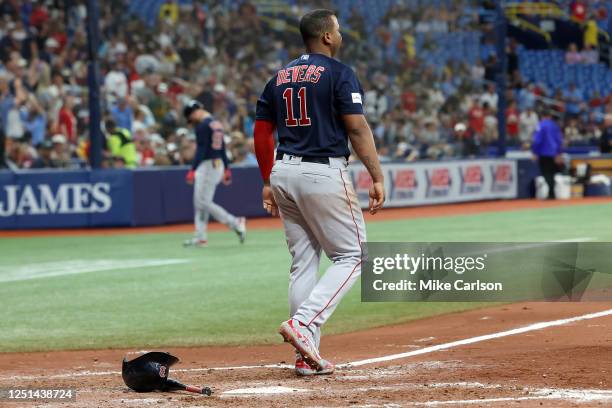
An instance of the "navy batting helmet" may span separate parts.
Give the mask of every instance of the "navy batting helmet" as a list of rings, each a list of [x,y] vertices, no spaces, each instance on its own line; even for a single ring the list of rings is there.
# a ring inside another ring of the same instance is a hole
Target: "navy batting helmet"
[[[199,109],[204,109],[203,105],[199,102],[195,100],[191,100],[183,109],[184,118],[185,118],[188,122],[190,117],[193,112]]]
[[[131,389],[138,392],[150,392],[156,390],[165,390],[170,367],[179,361],[178,357],[173,356],[166,352],[149,352],[139,356],[130,361],[124,356],[122,367],[122,377],[126,385]]]

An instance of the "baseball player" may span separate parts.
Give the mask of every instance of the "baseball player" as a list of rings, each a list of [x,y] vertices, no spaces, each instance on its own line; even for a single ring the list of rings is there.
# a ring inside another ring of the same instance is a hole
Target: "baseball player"
[[[279,332],[296,350],[295,370],[298,375],[331,374],[335,366],[320,356],[319,350],[321,327],[329,318],[341,300],[361,274],[361,242],[366,241],[364,218],[347,172],[349,152],[348,139],[374,181],[370,191],[370,211],[373,215],[381,208],[384,201],[383,177],[372,134],[363,113],[363,90],[353,70],[333,58],[343,42],[337,19],[332,11],[319,9],[309,12],[300,20],[300,30],[307,52],[277,72],[267,84],[257,104],[255,135],[256,155],[264,182],[263,205],[268,212],[282,217],[289,251],[292,256],[289,289],[290,319],[281,324]],[[333,263],[318,281],[318,271],[322,250]],[[273,132],[276,127],[279,143],[275,155]]]
[[[236,232],[242,244],[246,237],[246,221],[244,217],[236,217],[212,201],[218,184],[222,182],[227,185],[231,183],[231,171],[228,165],[228,159],[226,153],[224,139],[224,130],[221,123],[213,118],[211,114],[197,101],[192,101],[184,107],[184,115],[186,120],[195,127],[197,148],[192,167],[186,177],[186,181],[194,186],[195,234],[193,238],[184,242],[184,246],[207,247],[207,226],[210,215]]]

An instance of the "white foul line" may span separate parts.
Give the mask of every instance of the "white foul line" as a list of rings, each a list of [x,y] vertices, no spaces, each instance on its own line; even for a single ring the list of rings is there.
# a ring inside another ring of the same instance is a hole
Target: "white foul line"
[[[564,325],[570,323],[612,315],[612,309],[575,317],[545,322],[536,323],[523,327],[461,340],[442,344],[408,352],[396,354],[337,365],[338,368],[359,366],[369,364],[406,358],[465,345],[505,337],[543,329],[551,327]]]
[[[0,380],[25,380],[48,379],[66,379],[78,377],[86,377],[107,376],[122,375],[121,371],[81,371],[83,372],[68,373],[45,376],[43,375],[30,375],[16,376],[0,377]],[[195,372],[218,371],[241,370],[249,369],[276,368],[293,369],[294,365],[280,364],[270,364],[266,365],[248,365],[236,366],[214,367],[190,368],[180,369],[172,369],[172,372]]]
[[[337,368],[348,368],[370,364],[401,359],[448,349],[464,345],[500,338],[567,324],[583,320],[588,320],[612,315],[612,309],[569,318],[545,322],[536,323],[523,327],[476,337],[455,341],[412,351],[336,365]],[[81,377],[120,375],[119,371],[94,372],[86,371],[78,373],[70,373],[46,376],[18,376],[0,377],[0,380],[32,380],[44,378],[51,379]],[[250,369],[273,368],[283,368],[281,369],[293,368],[293,366],[285,364],[269,364],[267,365],[251,365],[227,367],[210,367],[178,369],[173,369],[174,372],[202,372],[210,370],[233,370]]]
[[[75,259],[68,261],[36,263],[21,265],[10,265],[0,266],[0,283],[21,281],[44,278],[98,272],[139,268],[148,267],[167,266],[188,263],[192,261],[188,259],[129,259],[125,260],[105,259],[93,259],[89,260],[81,259]]]
[[[551,242],[559,243],[563,243],[582,242],[588,242],[595,241],[595,238],[591,237],[582,237],[578,238],[575,238],[558,240],[554,240]]]
[[[462,400],[445,400],[437,401],[415,402],[408,404],[414,406],[430,406],[453,405],[460,405],[483,404],[499,402],[511,402],[529,400],[569,400],[577,403],[594,402],[612,401],[612,390],[588,389],[558,389],[544,388],[531,390],[532,395],[519,397],[504,397]]]

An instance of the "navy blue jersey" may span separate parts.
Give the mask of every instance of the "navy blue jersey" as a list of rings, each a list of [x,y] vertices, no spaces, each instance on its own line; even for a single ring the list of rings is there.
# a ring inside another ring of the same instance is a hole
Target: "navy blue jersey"
[[[200,123],[196,125],[195,129],[197,148],[193,163],[191,168],[196,169],[201,162],[205,160],[216,159],[222,159],[226,168],[228,168],[228,161],[225,148],[224,137],[225,133],[222,124],[211,116],[209,116]]]
[[[304,54],[279,71],[267,84],[257,103],[256,119],[271,121],[276,125],[279,141],[278,151],[299,156],[330,157],[349,156],[348,139],[341,115],[349,114],[363,114],[363,90],[354,72],[349,67],[330,57],[320,54]]]

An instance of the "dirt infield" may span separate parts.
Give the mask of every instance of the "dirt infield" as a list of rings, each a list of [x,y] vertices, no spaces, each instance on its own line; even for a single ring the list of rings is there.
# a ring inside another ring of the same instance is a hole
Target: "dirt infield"
[[[365,213],[366,222],[390,220],[475,214],[489,212],[510,211],[514,210],[547,208],[574,205],[583,205],[603,203],[612,203],[612,197],[592,197],[577,199],[549,201],[542,201],[530,199],[489,201],[435,205],[415,207],[385,209],[374,216]],[[0,238],[30,237],[43,236],[83,236],[146,233],[185,233],[192,232],[193,228],[191,224],[170,225],[149,227],[139,227],[75,229],[50,229],[28,230],[0,231]],[[249,220],[248,225],[249,229],[278,229],[283,226],[279,218],[257,218]],[[213,221],[209,227],[210,231],[226,230],[226,227]]]
[[[425,319],[408,323],[353,333],[324,337],[321,353],[337,363],[354,363],[341,366],[334,375],[307,379],[296,377],[286,365],[291,363],[292,353],[288,345],[280,344],[270,346],[167,348],[183,360],[171,370],[171,375],[187,383],[211,386],[214,392],[212,398],[184,393],[159,393],[139,394],[125,389],[119,372],[121,359],[128,350],[106,350],[0,354],[0,387],[33,388],[76,388],[77,398],[74,402],[45,401],[3,404],[2,406],[155,407],[238,406],[280,407],[291,406],[447,406],[597,407],[612,406],[612,302],[601,303],[526,303],[500,306]],[[390,361],[363,361],[384,356]]]
[[[268,407],[323,406],[394,407],[400,406],[503,407],[612,407],[612,302],[577,303],[520,303],[439,316],[401,324],[323,338],[322,354],[339,365],[335,375],[312,378],[297,378],[291,369],[293,354],[289,346],[281,343],[267,346],[178,348],[163,348],[181,358],[181,363],[171,369],[171,376],[187,383],[210,386],[214,392],[212,397],[181,393],[157,393],[139,394],[128,390],[121,380],[120,369],[123,355],[137,350],[100,350],[29,353],[0,353],[0,388],[37,389],[75,388],[77,395],[76,401],[65,402],[57,401],[0,402],[0,407],[161,407],[248,406]],[[500,201],[386,210],[369,221],[439,216],[599,203],[612,203],[612,198],[544,202],[532,200]],[[164,227],[86,230],[10,231],[0,232],[0,237],[119,234],[158,232],[189,232],[190,224]],[[250,229],[281,228],[279,219],[250,220]]]

